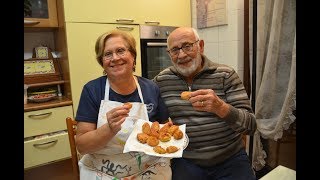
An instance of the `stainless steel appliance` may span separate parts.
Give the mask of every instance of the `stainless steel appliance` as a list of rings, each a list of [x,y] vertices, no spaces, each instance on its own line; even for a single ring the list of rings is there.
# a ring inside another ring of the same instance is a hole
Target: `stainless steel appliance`
[[[177,28],[178,27],[166,26],[157,26],[141,25],[140,30],[141,55],[142,71],[142,76],[151,79],[161,71],[167,67],[172,65],[170,58],[167,52],[167,43],[166,41],[168,36],[173,30]]]

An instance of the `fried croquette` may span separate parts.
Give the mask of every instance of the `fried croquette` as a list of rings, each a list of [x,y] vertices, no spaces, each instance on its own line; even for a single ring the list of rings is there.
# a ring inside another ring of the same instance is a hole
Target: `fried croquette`
[[[162,125],[162,129],[161,127],[159,131],[161,133],[162,132],[167,133],[169,128],[170,128],[170,126],[167,122],[163,127]]]
[[[152,149],[157,153],[161,154],[165,154],[166,152],[166,150],[160,146],[156,146]]]
[[[173,125],[168,129],[168,133],[170,133],[170,135],[174,135],[173,134],[177,129],[179,129],[179,126],[175,125]]]
[[[127,102],[122,105],[128,105],[129,109],[133,108],[132,107],[132,104],[129,102]]]
[[[176,146],[169,146],[166,148],[166,152],[169,153],[173,153],[179,150]]]
[[[188,100],[190,97],[191,96],[191,92],[189,91],[183,91],[180,96],[181,96],[181,99],[186,100]]]
[[[159,138],[159,133],[160,125],[158,121],[156,121],[152,123],[151,126],[151,131],[150,136],[155,136],[153,137]]]
[[[158,138],[159,138],[159,131],[155,130],[156,129],[151,129],[150,132],[150,136],[152,136]]]
[[[159,135],[159,140],[162,142],[167,142],[171,140],[171,135],[169,133],[165,132],[160,132]]]
[[[181,140],[183,136],[183,132],[179,129],[177,129],[174,133],[173,135],[174,139],[179,140],[180,138]]]
[[[158,145],[159,144],[159,140],[155,137],[153,136],[149,136],[147,140],[147,143],[148,145],[153,147]]]
[[[150,123],[145,122],[142,126],[142,132],[148,135],[152,134],[151,133],[151,128],[149,124]]]
[[[149,136],[147,134],[143,133],[138,133],[137,136],[138,141],[143,144],[145,144],[147,141]]]
[[[173,136],[175,140],[179,140],[183,138],[184,134],[179,128],[180,127],[176,125],[172,125],[172,123],[168,123],[161,125],[161,129],[158,121],[156,121],[151,123],[145,122],[142,126],[142,132],[137,134],[137,138],[138,142],[142,143],[152,147],[155,153],[161,154],[170,153],[174,153],[176,152],[180,149],[172,144],[165,145],[168,146],[167,148],[160,147],[161,143],[166,143],[170,142],[172,138],[171,137]]]
[[[160,127],[160,125],[158,121],[154,121],[156,122],[152,122],[151,126],[151,130],[152,129],[156,131],[159,131]]]

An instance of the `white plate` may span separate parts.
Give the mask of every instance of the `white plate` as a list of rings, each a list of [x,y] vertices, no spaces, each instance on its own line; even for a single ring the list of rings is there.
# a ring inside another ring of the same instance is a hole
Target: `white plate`
[[[177,152],[173,153],[159,154],[154,151],[152,147],[147,144],[143,144],[138,141],[137,138],[137,134],[142,132],[142,125],[146,122],[148,122],[151,126],[152,122],[146,121],[142,119],[138,119],[135,124],[135,126],[132,132],[127,140],[125,144],[123,153],[129,152],[132,151],[136,151],[143,152],[149,155],[163,157],[170,157],[175,158],[182,157],[183,151],[188,145],[189,141],[189,139],[185,132],[186,128],[185,124],[179,126],[179,128],[185,135],[182,139],[178,140],[175,140],[172,136],[170,141],[168,142],[159,142],[159,146],[163,147],[165,149],[169,146],[173,145],[174,146],[178,147],[179,149]],[[164,124],[160,124],[160,129],[163,125]]]

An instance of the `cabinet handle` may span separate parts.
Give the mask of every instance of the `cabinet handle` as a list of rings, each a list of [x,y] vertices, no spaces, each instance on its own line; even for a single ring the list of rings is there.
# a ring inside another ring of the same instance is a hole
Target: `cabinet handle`
[[[116,28],[121,30],[132,31],[134,28],[133,27],[121,26],[117,26]]]
[[[49,144],[54,144],[58,142],[58,140],[55,140],[51,141],[42,143],[34,144],[32,145],[35,147],[37,147]]]
[[[161,23],[158,21],[145,21],[146,24],[154,24],[159,25]]]
[[[132,19],[116,19],[117,22],[134,22],[134,20]]]
[[[148,42],[147,45],[148,46],[154,47],[163,46],[167,46],[167,43],[160,43],[152,42]]]
[[[34,114],[30,115],[27,117],[32,118],[42,116],[49,116],[53,113],[51,112],[46,112],[48,113]]]
[[[29,25],[35,25],[41,23],[38,21],[24,20],[24,24]]]

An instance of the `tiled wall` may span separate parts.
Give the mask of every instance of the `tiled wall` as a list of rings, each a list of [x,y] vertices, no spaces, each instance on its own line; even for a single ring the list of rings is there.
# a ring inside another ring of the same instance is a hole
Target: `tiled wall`
[[[198,29],[199,34],[201,39],[205,41],[204,52],[207,57],[213,61],[229,65],[235,69],[243,81],[243,74],[244,68],[243,63],[243,59],[244,29],[244,0],[226,0],[227,12],[227,25],[223,25],[214,27],[210,27],[202,29]],[[192,27],[197,28],[197,23],[196,0],[191,0],[192,12]]]

